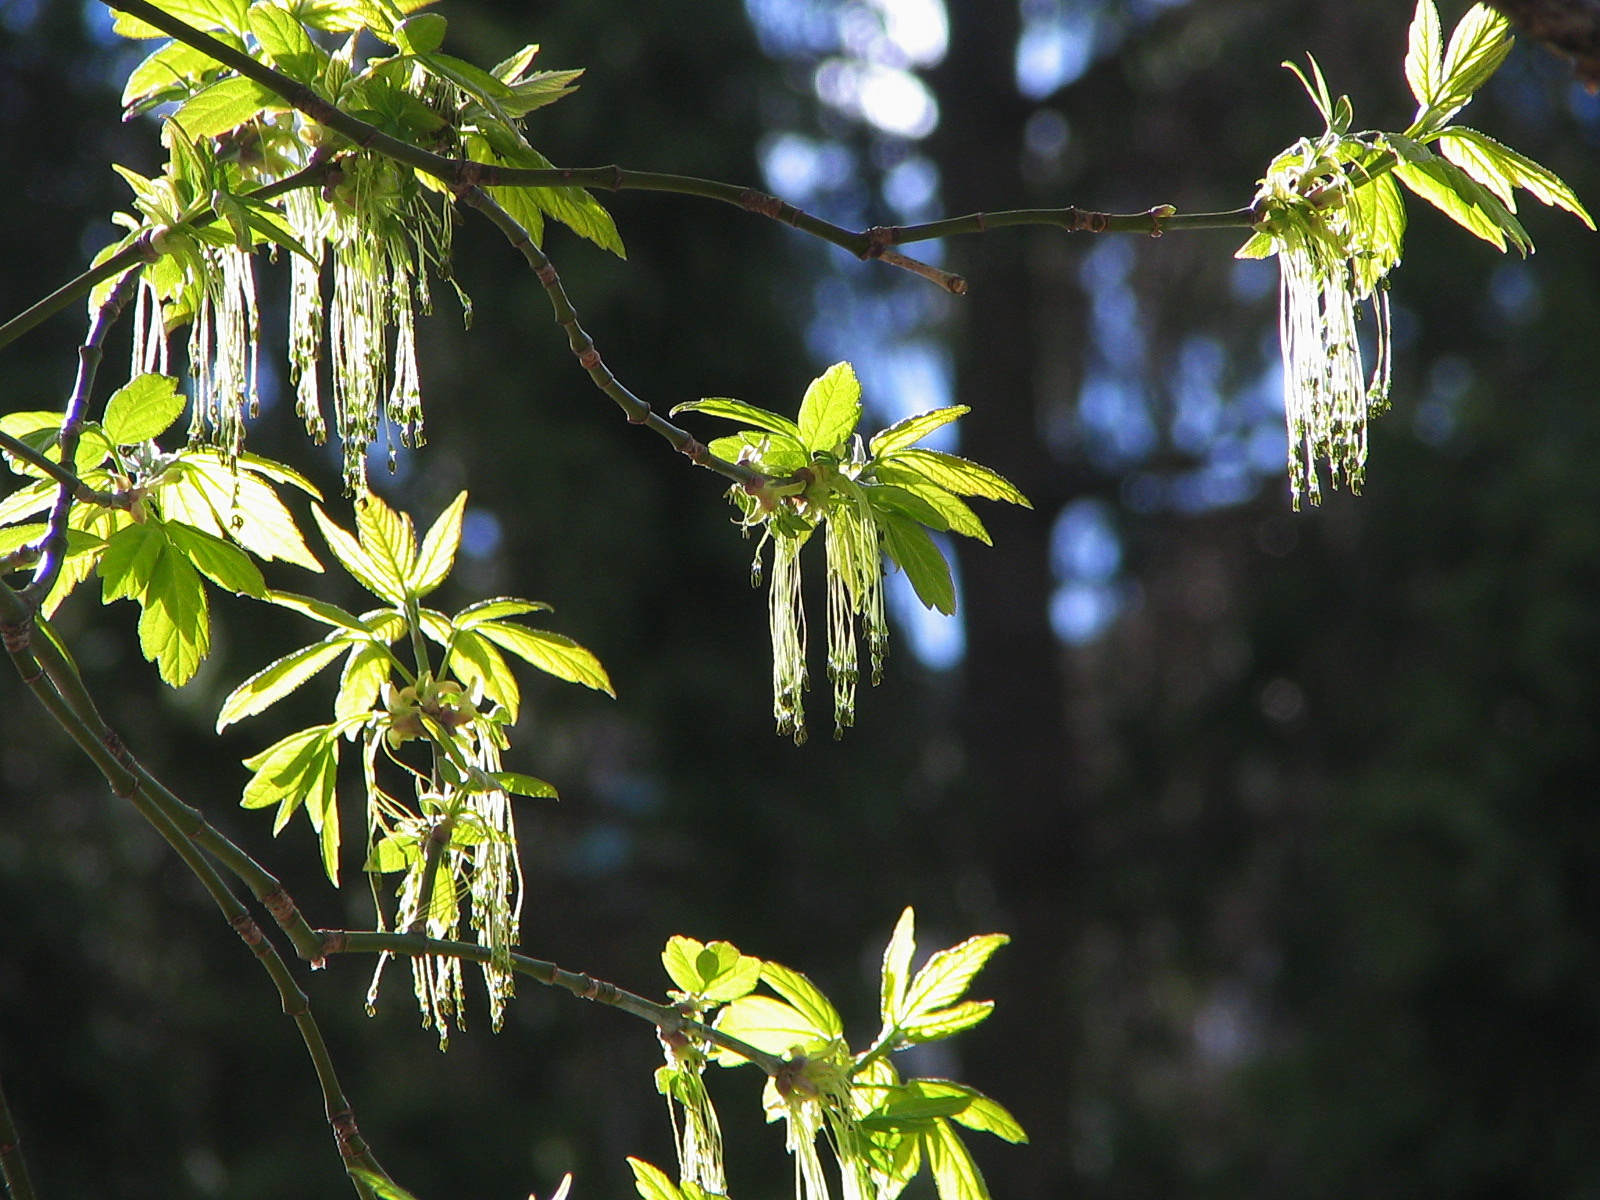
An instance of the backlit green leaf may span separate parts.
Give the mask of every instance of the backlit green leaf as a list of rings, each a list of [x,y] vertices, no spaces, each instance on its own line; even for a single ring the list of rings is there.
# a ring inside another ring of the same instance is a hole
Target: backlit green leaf
[[[1515,210],[1511,189],[1519,186],[1544,203],[1566,210],[1579,218],[1591,229],[1596,228],[1593,219],[1568,185],[1548,169],[1482,133],[1469,128],[1457,126],[1442,132],[1437,141],[1441,153],[1486,187],[1511,209]]]
[[[933,431],[971,411],[965,404],[931,410],[902,419],[873,436],[869,445],[870,455],[877,456],[910,446],[919,441]]]
[[[1438,12],[1432,0],[1418,0],[1409,32],[1408,49],[1404,62],[1405,76],[1411,91],[1421,109],[1431,105],[1439,89],[1441,78],[1442,35]]]
[[[960,1138],[945,1119],[935,1119],[933,1131],[923,1137],[923,1145],[941,1200],[989,1200],[989,1193],[982,1175]]]
[[[229,725],[265,709],[295,690],[347,650],[347,646],[338,642],[320,642],[299,649],[278,659],[240,684],[224,701],[218,714],[216,729],[219,733]]]
[[[164,530],[171,545],[184,556],[203,574],[219,586],[236,593],[265,599],[267,589],[260,571],[245,553],[227,542],[204,531],[177,521],[165,523]]]
[[[777,413],[730,398],[714,397],[679,404],[672,409],[670,415],[675,416],[683,412],[696,411],[736,421],[755,429],[781,434],[794,439],[798,443],[801,437],[799,428],[794,421]]]
[[[984,1021],[992,1011],[995,1004],[991,1001],[965,1001],[950,1007],[931,1011],[913,1019],[908,1019],[902,1026],[902,1031],[907,1041],[915,1043],[929,1042],[944,1039]]]
[[[880,527],[884,536],[884,547],[893,561],[905,572],[915,591],[926,607],[952,616],[955,610],[955,589],[948,563],[923,527],[911,520],[896,513],[880,513]]]
[[[417,558],[417,540],[414,525],[409,515],[395,510],[373,492],[356,502],[356,529],[361,545],[383,573],[383,577],[398,589],[397,594],[403,596],[411,592],[412,577]]]
[[[988,531],[976,513],[962,499],[931,482],[923,475],[887,464],[874,467],[874,473],[880,481],[912,494],[929,506],[940,516],[942,525],[933,525],[934,528],[946,528],[960,535],[974,538],[986,544],[992,544]],[[871,498],[875,490],[868,493]]]
[[[1436,158],[1419,162],[1402,162],[1393,171],[1408,188],[1466,229],[1503,251],[1508,239],[1525,254],[1532,249],[1531,239],[1516,219],[1497,198],[1453,163]]]
[[[843,1036],[843,1023],[833,1005],[805,975],[777,963],[767,962],[762,965],[762,980],[782,996],[809,1020],[817,1031],[827,1037],[834,1038]]]
[[[227,537],[263,560],[279,559],[319,573],[324,569],[307,546],[289,510],[263,476],[293,483],[299,476],[285,479],[282,468],[268,472],[266,461],[242,455],[236,471],[214,449],[198,448],[184,450],[175,464],[162,473],[156,498],[164,518],[180,521],[220,537]]]
[[[1405,207],[1397,185],[1391,174],[1384,174],[1353,191],[1349,203],[1352,232],[1351,245],[1358,251],[1352,262],[1359,297],[1366,297],[1399,261],[1406,227]]]
[[[398,606],[403,606],[405,602],[403,579],[367,552],[358,541],[324,514],[319,505],[313,505],[313,515],[334,556],[354,578],[377,597]]]
[[[252,6],[249,15],[250,27],[270,62],[280,71],[301,83],[311,84],[319,80],[326,55],[315,45],[298,19],[285,8],[268,0],[261,0]]]
[[[139,627],[141,649],[147,659],[156,662],[161,678],[171,686],[178,687],[190,680],[209,650],[209,612],[205,591],[199,574],[191,563],[163,538],[161,543],[163,550],[156,559],[139,602],[142,606]]]
[[[428,55],[436,51],[443,42],[447,29],[447,19],[436,13],[420,13],[407,18],[394,28],[398,46],[405,54]]]
[[[545,781],[522,773],[504,771],[490,772],[490,776],[506,793],[533,798],[542,798],[557,799],[559,794],[554,786]]]
[[[899,919],[884,953],[881,973],[880,1012],[885,1030],[897,1026],[910,976],[910,965],[915,948],[914,933],[914,910],[907,906]]]
[[[860,386],[850,362],[840,362],[831,367],[809,385],[801,404],[797,423],[801,442],[808,451],[834,453],[855,430],[861,415]]]
[[[458,612],[452,622],[457,628],[468,629],[487,621],[539,611],[553,611],[549,604],[507,597],[499,597],[470,604]]]
[[[143,594],[166,545],[166,537],[157,525],[135,524],[119,531],[109,539],[98,565],[98,572],[103,580],[102,603],[108,604],[119,597],[137,598]]]
[[[378,641],[355,642],[351,639],[340,638],[340,645],[351,649],[341,669],[339,688],[335,696],[333,710],[337,721],[354,720],[370,712],[376,707],[383,684],[389,681],[394,665],[393,655],[384,644]]]
[[[664,1173],[649,1163],[630,1156],[627,1161],[635,1176],[637,1190],[642,1200],[685,1200],[682,1192]]]
[[[832,1036],[818,1029],[814,1022],[791,1005],[764,995],[746,995],[736,999],[718,1011],[714,1024],[717,1030],[771,1054],[784,1055],[797,1048],[802,1053],[818,1050],[832,1041]],[[731,1051],[718,1049],[713,1054],[720,1065],[735,1066],[748,1061]]]
[[[363,634],[369,633],[368,626],[361,619],[338,606],[328,602],[293,593],[272,589],[265,597],[270,603],[295,611],[327,625]]]
[[[988,934],[969,938],[958,945],[935,953],[919,972],[911,983],[906,997],[904,1015],[909,1018],[943,1008],[961,998],[975,976],[997,949],[1009,942],[1009,937],[1003,934]]]
[[[251,120],[264,110],[287,110],[288,104],[266,87],[242,76],[231,76],[205,88],[183,103],[171,118],[191,140],[218,136]]]
[[[1009,502],[1031,508],[1030,502],[1016,487],[993,470],[961,457],[941,452],[918,448],[906,448],[884,456],[884,461],[897,467],[915,472],[953,493]]]
[[[220,27],[238,33],[245,32],[248,0],[156,0],[157,7],[202,30],[212,30]],[[115,16],[113,28],[119,36],[136,39],[145,39],[172,36],[158,28],[126,13],[114,10]]]
[[[558,634],[502,622],[486,622],[475,627],[477,632],[538,668],[557,677],[615,695],[608,676],[597,657],[571,639]]]
[[[186,406],[186,398],[177,391],[177,378],[156,374],[144,374],[135,378],[114,393],[107,403],[102,425],[109,439],[117,445],[129,445],[153,439],[166,431],[180,418]]]
[[[520,710],[520,689],[514,674],[497,648],[480,636],[475,630],[458,628],[449,639],[449,668],[458,680],[470,690],[476,685],[481,687],[484,696],[504,708],[508,719],[515,723]]]
[[[460,542],[462,523],[467,495],[463,490],[436,520],[425,536],[412,573],[412,586],[417,597],[424,596],[435,589],[450,574]]]

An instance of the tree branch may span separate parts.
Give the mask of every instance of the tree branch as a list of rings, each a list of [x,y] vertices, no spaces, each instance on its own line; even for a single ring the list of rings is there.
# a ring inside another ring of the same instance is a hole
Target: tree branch
[[[684,1015],[679,1009],[656,1003],[604,981],[562,969],[554,963],[514,953],[510,955],[512,971],[546,985],[567,990],[575,996],[614,1007],[645,1020],[668,1033],[677,1032],[712,1043],[743,1057],[773,1076],[785,1065],[785,1060]],[[430,938],[419,934],[334,930],[319,930],[326,958],[345,953],[386,953],[416,957],[438,955],[482,963],[491,962],[495,953],[491,948],[473,943]]]
[[[95,717],[94,725],[55,686],[56,675],[48,670],[35,652],[30,610],[17,592],[0,584],[0,637],[26,687],[103,774],[115,795],[129,801],[183,859],[273,981],[285,1012],[295,1023],[314,1065],[337,1146],[347,1167],[357,1167],[387,1178],[360,1133],[307,999],[274,946],[189,836],[171,819],[120,739]],[[47,638],[42,641],[59,655]]]
[[[459,194],[473,187],[524,186],[663,191],[716,200],[777,220],[844,249],[863,260],[878,259],[914,271],[958,295],[966,291],[964,279],[889,251],[871,229],[857,233],[823,220],[760,190],[723,182],[678,175],[630,170],[613,165],[589,168],[517,168],[438,155],[394,137],[336,107],[309,88],[144,0],[102,0],[108,7],[134,15],[268,89],[310,119],[341,134],[363,150],[371,150],[441,180]],[[1077,208],[1028,210],[996,215],[1004,225],[1043,224],[1101,232],[1148,232],[1158,236],[1167,229],[1246,227],[1245,210],[1227,214],[1194,214],[1181,218],[1166,206],[1133,216],[1088,213]],[[948,233],[923,234],[924,238],[983,231],[982,217],[953,218]],[[1072,224],[1085,216],[1104,219],[1083,224]]]

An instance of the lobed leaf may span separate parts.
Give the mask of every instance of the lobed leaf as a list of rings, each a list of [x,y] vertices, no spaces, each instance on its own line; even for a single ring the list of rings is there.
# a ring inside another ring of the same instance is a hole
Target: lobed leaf
[[[832,1041],[832,1036],[818,1029],[814,1022],[791,1005],[764,995],[745,995],[734,1000],[719,1010],[713,1025],[718,1031],[772,1054],[785,1055],[793,1051],[804,1053],[819,1049]],[[721,1066],[737,1066],[748,1060],[731,1050],[719,1049],[712,1055]]]
[[[629,1156],[627,1161],[635,1176],[636,1188],[642,1200],[685,1200],[683,1192],[661,1171],[648,1162]]]
[[[463,490],[436,520],[425,536],[411,575],[411,584],[417,597],[426,595],[442,583],[451,570],[460,544],[462,524],[467,495]]]
[[[291,483],[315,495],[315,489],[294,472],[250,455],[241,455],[237,469],[229,465],[218,452],[207,447],[182,450],[177,460],[158,479],[156,497],[162,516],[232,540],[262,560],[283,560],[321,574],[323,568],[307,545],[290,511],[264,477]]]
[[[922,1138],[924,1149],[941,1200],[989,1200],[989,1193],[982,1175],[959,1136],[950,1126],[947,1120],[935,1118],[933,1130]]]
[[[260,571],[245,553],[224,540],[202,530],[178,521],[164,522],[164,531],[172,548],[188,559],[193,566],[217,585],[237,594],[247,595],[260,599],[266,597],[267,589]]]
[[[880,527],[884,536],[884,546],[890,557],[906,574],[918,596],[926,607],[948,615],[954,615],[956,603],[954,584],[949,566],[939,549],[922,527],[910,519],[893,512],[881,512]]]
[[[980,1023],[990,1015],[994,1006],[993,1001],[965,1001],[947,1008],[935,1010],[906,1021],[900,1028],[906,1040],[913,1043],[929,1042],[944,1039]]]
[[[907,1020],[954,1003],[965,993],[975,975],[982,968],[997,949],[1009,942],[1009,936],[1002,934],[987,934],[970,938],[955,946],[938,952],[931,957],[910,984],[901,1016]]]
[[[353,720],[366,716],[377,707],[382,688],[390,679],[394,665],[394,657],[385,644],[379,640],[361,642],[339,635],[329,635],[338,638],[339,644],[350,651],[341,669],[339,687],[333,702],[333,711],[337,721]]]
[[[900,916],[884,953],[881,974],[880,999],[880,1013],[884,1028],[888,1030],[898,1025],[898,1015],[903,1011],[905,994],[910,978],[910,964],[915,950],[914,929],[914,910],[908,906]]]
[[[1419,106],[1419,113],[1433,104],[1443,78],[1441,69],[1442,35],[1439,17],[1433,0],[1418,0],[1408,36],[1408,48],[1404,63],[1405,76],[1411,91]]]
[[[1441,153],[1490,191],[1510,209],[1516,211],[1511,189],[1521,187],[1543,203],[1568,211],[1580,219],[1591,229],[1595,229],[1595,222],[1570,187],[1551,171],[1490,137],[1468,127],[1454,126],[1442,132],[1436,140]]]
[[[406,601],[402,579],[367,551],[358,540],[328,518],[319,506],[313,504],[313,515],[335,558],[360,584],[379,598],[402,607]]]
[[[249,26],[268,60],[281,72],[303,84],[312,84],[320,80],[326,55],[311,39],[301,22],[287,9],[271,2],[256,2],[249,11]]]
[[[191,678],[209,651],[209,611],[204,587],[194,566],[165,539],[160,538],[161,551],[156,557],[140,600],[142,608],[139,624],[140,646],[146,659],[155,662],[162,680],[175,688]]]

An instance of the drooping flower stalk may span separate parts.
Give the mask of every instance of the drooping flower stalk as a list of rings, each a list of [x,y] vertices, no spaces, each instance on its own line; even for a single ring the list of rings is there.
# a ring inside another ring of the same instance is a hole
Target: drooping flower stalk
[[[769,593],[769,623],[773,656],[774,716],[779,734],[791,734],[798,745],[806,740],[804,693],[808,685],[806,665],[806,623],[801,589],[800,552],[806,537],[769,532],[763,541],[771,541],[773,557]]]

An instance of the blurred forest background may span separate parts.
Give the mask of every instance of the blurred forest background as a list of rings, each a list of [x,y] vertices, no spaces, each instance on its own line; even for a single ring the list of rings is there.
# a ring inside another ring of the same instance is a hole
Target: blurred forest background
[[[1526,205],[1537,256],[1510,260],[1416,206],[1395,292],[1395,408],[1375,423],[1366,492],[1294,515],[1286,494],[1273,265],[1235,262],[1233,232],[1097,240],[1050,230],[999,231],[942,248],[973,289],[960,300],[752,217],[680,196],[607,197],[631,253],[625,265],[557,229],[547,244],[609,365],[656,407],[718,394],[791,411],[810,376],[837,357],[855,359],[880,416],[966,402],[959,449],[1014,479],[1034,511],[985,511],[996,545],[960,548],[960,622],[921,620],[904,604],[888,675],[842,743],[819,734],[798,749],[770,729],[765,608],[717,480],[621,422],[572,363],[531,272],[471,213],[458,234],[457,274],[477,305],[468,333],[447,300],[423,327],[429,446],[374,477],[382,494],[427,521],[462,486],[472,489],[467,556],[444,606],[499,592],[538,598],[609,666],[621,698],[532,683],[511,766],[555,781],[561,802],[519,802],[529,884],[525,949],[649,994],[668,986],[656,956],[671,933],[724,939],[812,974],[864,1038],[875,1026],[876,959],[902,906],[915,904],[925,948],[996,929],[1014,936],[974,989],[1000,1002],[991,1021],[918,1068],[971,1081],[1016,1112],[1033,1144],[977,1146],[996,1197],[1596,1197],[1600,1173],[1600,242],[1567,217]],[[487,64],[537,40],[543,67],[588,67],[579,95],[530,118],[530,140],[557,163],[623,165],[756,183],[847,226],[1028,205],[1240,207],[1271,156],[1318,122],[1281,60],[1312,50],[1365,127],[1403,128],[1411,113],[1400,70],[1410,6],[1390,0],[566,0],[450,0],[451,51]],[[0,1066],[44,1197],[346,1197],[302,1046],[262,977],[191,878],[11,681],[0,683]],[[672,1160],[649,1028],[525,983],[498,1036],[478,1009],[442,1056],[394,970],[374,1019],[361,1012],[370,964],[352,959],[305,978],[365,1132],[395,1177],[422,1197],[543,1195],[574,1169],[577,1198],[632,1195],[624,1155]],[[107,162],[158,167],[155,125],[117,120],[121,80],[141,51],[113,39],[98,3],[0,0],[0,312],[8,316],[83,268],[128,198]],[[272,843],[266,816],[237,808],[245,758],[327,702],[323,690],[214,737],[216,703],[236,682],[308,636],[296,617],[239,601],[219,602],[219,647],[199,680],[174,694],[135,651],[133,608],[81,596],[61,618],[112,723],[167,783],[279,872],[316,925],[370,924],[372,900],[358,877],[330,891],[302,822]],[[1464,119],[1557,170],[1592,208],[1600,201],[1600,105],[1540,48],[1521,45]],[[750,1070],[716,1077],[736,1197],[788,1195],[791,1174]],[[83,329],[77,310],[2,352],[6,410],[60,405]],[[282,401],[252,428],[251,446],[313,472],[340,512],[335,454],[312,452]],[[277,587],[340,589],[280,570]]]

